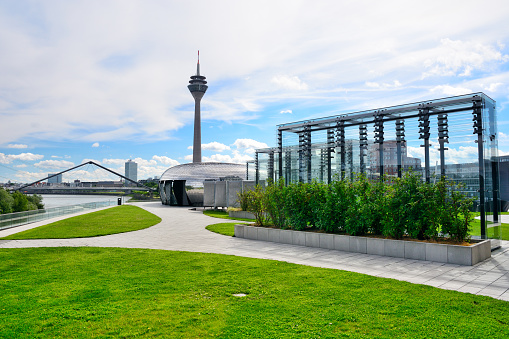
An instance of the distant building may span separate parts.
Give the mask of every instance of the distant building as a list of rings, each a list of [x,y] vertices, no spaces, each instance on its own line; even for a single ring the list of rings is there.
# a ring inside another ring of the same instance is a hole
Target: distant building
[[[62,174],[59,174],[57,175],[47,179],[47,183],[50,184],[57,184],[62,183]],[[54,175],[55,174],[51,173],[47,175],[50,176]]]
[[[137,163],[132,161],[130,158],[125,164],[125,177],[126,177],[136,182],[137,182]],[[126,185],[130,185],[128,186],[135,185],[131,182],[126,182]]]

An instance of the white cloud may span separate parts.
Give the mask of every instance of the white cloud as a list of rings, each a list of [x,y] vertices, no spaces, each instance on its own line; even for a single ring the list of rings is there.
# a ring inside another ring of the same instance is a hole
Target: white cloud
[[[25,164],[21,164],[19,165],[14,166],[18,168],[24,168],[28,166]]]
[[[25,161],[36,161],[44,158],[44,155],[35,154],[29,153],[22,153],[17,155],[0,153],[0,163],[7,164],[11,163],[11,162],[16,160]]]
[[[215,141],[206,144],[202,144],[202,149],[204,150],[208,150],[212,151],[221,152],[228,150],[230,150],[230,147],[221,143]]]
[[[94,147],[98,147],[101,145],[97,142],[93,143],[91,147],[96,148]]]
[[[103,164],[110,165],[124,165],[127,160],[128,159],[103,159],[102,162]]]
[[[35,168],[36,167],[47,169],[64,169],[69,168],[74,166],[74,163],[64,160],[45,160],[34,164]]]
[[[159,156],[155,155],[151,158],[154,160],[163,164],[163,165],[170,166],[175,166],[180,164],[178,161],[173,159],[166,156]]]
[[[275,84],[279,87],[284,89],[293,90],[306,90],[308,89],[308,85],[302,81],[296,76],[278,75],[279,76],[274,76],[271,80],[271,82]]]
[[[457,148],[451,147],[449,144],[447,152],[445,150],[446,163],[451,164],[468,163],[477,161],[477,147],[473,146],[460,146]],[[409,157],[415,157],[419,158],[423,161],[422,165],[424,165],[424,147],[415,147],[407,146],[407,153]],[[430,149],[430,164],[440,163],[440,156],[439,152],[436,148],[432,147]]]
[[[293,112],[292,110],[288,109],[284,110],[282,110],[281,109],[280,114],[292,114]]]
[[[237,139],[234,143],[233,145],[239,150],[243,150],[247,153],[252,154],[254,154],[256,149],[267,148],[269,146],[265,143],[261,142],[251,139]]]
[[[22,144],[9,144],[8,143],[7,148],[19,149],[23,149],[28,148],[28,145]]]
[[[375,88],[380,89],[384,89],[397,88],[402,86],[402,84],[397,80],[396,80],[392,83],[385,83],[371,82],[367,82],[365,83],[367,87]]]
[[[494,64],[505,62],[509,60],[509,56],[502,53],[499,46],[494,46],[477,42],[470,41],[452,40],[447,38],[440,41],[440,45],[434,51],[434,56],[424,61],[424,66],[429,70],[423,73],[423,77],[436,75],[441,76],[471,76],[473,71],[478,70],[483,70]]]
[[[496,92],[499,87],[503,85],[503,83],[499,82],[495,83],[491,83],[488,85],[483,85],[482,83],[481,87],[482,87],[484,91],[491,92]]]
[[[437,93],[449,96],[454,96],[472,93],[473,91],[470,89],[457,86],[443,85],[439,85],[430,89],[430,92],[435,93]]]

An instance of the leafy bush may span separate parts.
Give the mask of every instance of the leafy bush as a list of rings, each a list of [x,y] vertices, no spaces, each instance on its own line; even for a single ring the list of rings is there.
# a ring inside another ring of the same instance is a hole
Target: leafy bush
[[[245,193],[247,201],[247,211],[253,213],[255,217],[255,223],[260,226],[263,226],[265,222],[264,194],[263,188],[260,185],[256,185],[255,189],[246,191]]]
[[[12,207],[14,203],[14,199],[11,194],[2,188],[0,186],[0,214],[12,213],[13,211]]]
[[[249,211],[255,214],[257,224],[262,225],[269,220],[279,228],[289,227],[295,230],[302,230],[312,226],[327,232],[345,232],[351,235],[383,235],[398,239],[407,236],[418,239],[436,239],[441,234],[449,236],[452,240],[461,241],[468,239],[469,224],[473,217],[469,211],[474,201],[461,192],[461,187],[453,182],[441,180],[435,183],[424,183],[419,173],[408,172],[401,178],[370,180],[363,175],[358,176],[355,181],[343,180],[336,180],[328,184],[319,183],[315,181],[311,183],[294,183],[285,187],[283,180],[270,184],[264,191],[259,185],[252,191],[245,191],[239,195],[239,201]]]
[[[284,180],[281,179],[275,183],[270,183],[267,187],[263,196],[263,204],[269,218],[273,225],[277,227],[282,229],[286,227],[285,205],[286,197],[286,189]]]
[[[346,181],[336,180],[329,185],[325,186],[324,196],[325,194],[325,202],[321,205],[315,205],[316,227],[327,232],[337,232],[344,231],[345,227],[348,209],[354,198],[350,186],[350,182]]]
[[[249,190],[245,190],[247,191],[242,191],[237,193],[238,197],[237,200],[239,203],[241,210],[246,211],[248,211],[249,205]]]
[[[441,180],[440,185],[443,198],[443,203],[444,207],[440,215],[440,220],[442,228],[442,233],[448,234],[451,239],[457,241],[469,240],[469,225],[473,218],[473,214],[469,211],[475,198],[469,198],[461,191],[465,186],[444,180]]]
[[[317,218],[315,211],[322,204],[325,202],[325,185],[315,182],[307,184],[298,182],[298,183],[287,185],[286,192],[285,214],[291,228],[297,230],[302,230],[309,226],[315,226]]]

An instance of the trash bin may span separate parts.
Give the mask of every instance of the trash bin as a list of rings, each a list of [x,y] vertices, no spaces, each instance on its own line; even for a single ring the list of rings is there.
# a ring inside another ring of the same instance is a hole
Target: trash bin
[[[122,198],[120,197],[118,197],[118,205],[122,205]]]

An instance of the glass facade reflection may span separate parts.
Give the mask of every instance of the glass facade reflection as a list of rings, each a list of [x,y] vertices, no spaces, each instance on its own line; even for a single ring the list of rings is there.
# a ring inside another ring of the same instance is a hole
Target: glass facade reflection
[[[475,208],[480,214],[480,229],[476,230],[483,238],[500,239],[500,204],[496,110],[495,101],[482,93],[472,94],[426,101],[279,125],[277,147],[257,150],[254,164],[255,180],[259,182],[284,178],[285,183],[318,181],[326,183],[337,178],[347,178],[354,179],[357,174],[364,173],[368,178],[377,179],[382,175],[398,177],[410,169],[421,174],[424,181],[431,182],[441,177],[465,184],[465,193],[476,198]],[[497,241],[492,241],[493,246],[498,246]]]

